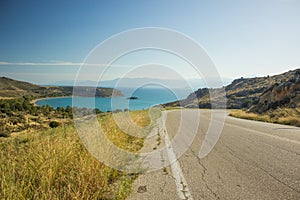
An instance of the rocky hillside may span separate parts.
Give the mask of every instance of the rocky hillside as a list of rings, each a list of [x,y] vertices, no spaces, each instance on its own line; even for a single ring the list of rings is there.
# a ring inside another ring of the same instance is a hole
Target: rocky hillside
[[[252,106],[250,110],[251,112],[264,113],[270,109],[274,110],[280,107],[289,108],[299,108],[300,106],[300,69],[298,69],[289,80],[279,83],[275,83],[269,88],[260,96],[258,104]]]
[[[30,96],[33,98],[52,97],[67,96],[71,96],[73,91],[73,86],[41,86],[25,82],[15,80],[5,77],[0,77],[0,98],[12,98],[24,96]],[[94,94],[94,89],[91,87],[87,87],[83,86],[81,87],[77,87],[77,94],[80,96],[86,96],[107,97],[111,97],[113,93],[115,97],[124,95],[119,90],[115,90],[111,88],[104,88],[100,87],[96,88],[96,94]]]
[[[188,107],[211,108],[211,101],[218,102],[218,98],[211,99],[209,94],[213,94],[213,96],[218,97],[218,94],[221,95],[222,91],[226,90],[227,104],[227,108],[233,109],[245,108],[249,108],[253,106],[257,105],[255,109],[258,111],[262,111],[268,108],[280,105],[285,102],[291,106],[296,106],[295,102],[299,102],[298,96],[294,94],[299,93],[299,83],[296,81],[300,79],[299,78],[300,69],[295,69],[282,74],[271,76],[251,78],[240,78],[233,81],[233,82],[222,89],[214,89],[202,88],[189,95],[187,98],[181,101],[173,102],[164,105],[167,106],[179,106]],[[285,94],[289,94],[289,101],[287,100],[281,99]]]

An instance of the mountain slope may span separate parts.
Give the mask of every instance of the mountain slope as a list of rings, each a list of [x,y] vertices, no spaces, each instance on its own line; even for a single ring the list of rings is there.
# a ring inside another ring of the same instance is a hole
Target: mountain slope
[[[56,86],[41,86],[29,83],[11,79],[6,77],[0,77],[0,98],[12,98],[19,97],[27,95],[33,98],[50,97],[67,96],[71,96],[73,92],[73,86],[62,86],[64,87]],[[93,87],[80,86],[82,87],[77,87],[77,95],[82,96],[86,96],[107,97],[111,97],[112,95],[117,96],[122,96],[121,91],[110,88],[97,87],[95,92]]]
[[[232,109],[249,108],[259,103],[261,103],[262,99],[267,98],[269,93],[265,93],[271,88],[276,88],[275,85],[286,87],[285,83],[289,85],[292,80],[296,80],[297,75],[299,77],[300,69],[296,69],[278,75],[262,77],[250,78],[241,78],[235,80],[224,88],[226,92],[227,102],[227,108]],[[210,108],[211,106],[210,92],[214,94],[221,94],[223,90],[219,88],[215,89],[202,88],[189,95],[186,99],[179,101],[166,104],[164,106],[178,106],[189,107]],[[293,94],[297,91],[299,91],[299,86],[294,86],[289,88],[294,91],[289,91],[289,93]],[[216,102],[219,99],[211,99]],[[296,97],[295,101],[299,101]],[[266,96],[261,96],[264,94]]]
[[[25,82],[15,80],[5,77],[0,77],[0,97],[4,98],[21,97],[19,96],[29,95],[33,93],[34,93],[34,91],[41,89],[38,85],[33,84]]]
[[[293,77],[289,80],[274,84],[265,91],[263,93],[260,97],[258,103],[247,110],[235,110],[230,111],[230,115],[235,117],[254,120],[275,123],[297,126],[300,127],[300,70],[296,70]]]
[[[298,70],[297,70],[289,80],[279,83],[274,84],[263,93],[260,97],[258,104],[253,106],[250,110],[252,112],[263,113],[267,111],[272,109],[276,109],[280,107],[291,108],[299,108],[300,106],[300,69]]]

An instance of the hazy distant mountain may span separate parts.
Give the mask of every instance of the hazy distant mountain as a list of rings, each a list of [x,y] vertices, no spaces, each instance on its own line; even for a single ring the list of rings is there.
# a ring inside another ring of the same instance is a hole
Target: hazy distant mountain
[[[150,78],[117,78],[117,79],[102,81],[99,84],[95,81],[79,81],[75,84],[77,85],[84,86],[93,86],[97,85],[101,87],[109,87],[113,88],[117,86],[117,88],[133,88],[138,86],[147,85],[150,87],[160,87],[164,86],[170,88],[186,88],[190,87],[194,90],[201,87],[205,87],[205,83],[203,80],[199,79],[190,79],[186,81],[184,80],[174,80],[168,79]],[[59,86],[72,86],[74,83],[74,81],[69,80],[67,81],[61,81],[50,84],[46,84],[48,85]],[[211,83],[211,87],[219,87],[220,85],[221,84],[216,81],[214,82],[211,78],[210,83]],[[231,80],[231,79],[225,78],[223,84],[228,84]]]

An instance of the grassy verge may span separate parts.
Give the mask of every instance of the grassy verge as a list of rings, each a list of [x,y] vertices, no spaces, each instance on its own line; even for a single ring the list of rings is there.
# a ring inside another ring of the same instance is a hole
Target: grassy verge
[[[174,110],[183,109],[181,107],[164,107],[164,110]]]
[[[300,112],[299,108],[295,109],[285,108],[277,108],[279,109],[269,111],[264,114],[260,114],[249,112],[242,110],[234,110],[230,111],[229,115],[235,117],[245,119],[260,121],[272,123],[276,123],[281,124],[296,126],[300,127]]]
[[[0,138],[0,199],[124,199],[131,192],[131,184],[137,175],[131,174],[126,174],[106,166],[90,155],[82,144],[73,125],[69,125],[45,131],[18,135],[7,138]],[[111,114],[100,117],[99,121],[106,131],[105,134],[115,143],[119,146],[134,152],[139,151],[143,145],[142,139],[129,136],[118,129]],[[144,111],[136,111],[131,113],[132,120],[138,125],[145,126],[151,123],[151,119],[148,115],[148,110]]]

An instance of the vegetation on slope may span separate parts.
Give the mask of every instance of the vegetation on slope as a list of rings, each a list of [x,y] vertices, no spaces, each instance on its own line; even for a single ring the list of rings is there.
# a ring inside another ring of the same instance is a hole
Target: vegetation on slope
[[[31,98],[24,96],[20,98],[10,99],[0,99],[0,136],[7,136],[14,132],[20,132],[26,130],[40,130],[47,129],[52,121],[58,121],[62,123],[70,123],[72,116],[72,109],[69,105],[67,108],[59,107],[55,109],[47,105],[45,106],[34,106],[31,102]]]
[[[126,174],[106,166],[91,156],[84,147],[80,140],[73,125],[67,125],[45,131],[15,135],[8,138],[0,138],[0,199],[124,199],[129,193],[131,189],[131,184],[137,174]],[[120,130],[112,119],[112,114],[107,114],[99,117],[99,121],[104,130],[106,135],[118,146],[134,152],[139,151],[143,145],[143,140],[127,135]],[[141,126],[145,126],[149,124],[151,120],[147,111],[135,111],[130,114],[134,122]]]
[[[243,118],[268,122],[284,124],[289,125],[300,126],[300,70],[296,70],[293,77],[284,82],[280,83],[275,83],[269,88],[260,96],[258,104],[255,105],[246,111],[232,111],[230,114],[231,116]]]
[[[250,108],[250,112],[262,113],[282,107],[289,108],[299,108],[300,106],[300,69],[296,71],[295,70],[294,76],[289,79],[286,81],[280,83],[276,83],[274,84],[270,87],[260,96],[258,104],[255,105]]]
[[[252,120],[261,121],[265,122],[282,124],[296,126],[300,127],[300,109],[298,108],[294,109],[290,108],[279,108],[274,110],[270,110],[264,113],[260,114],[243,110],[231,110],[229,114],[231,116],[239,118]]]
[[[217,94],[225,90],[227,99],[227,108],[232,109],[238,109],[245,108],[247,109],[254,105],[258,103],[262,94],[274,85],[278,84],[278,85],[289,82],[289,80],[294,79],[300,71],[300,69],[296,69],[282,74],[271,76],[251,78],[240,78],[235,80],[230,84],[224,87],[224,90],[219,88],[211,89],[205,88],[201,88],[191,94],[185,99],[181,101],[173,102],[164,105],[167,106],[180,106],[192,108],[211,108],[211,101],[214,101],[218,106],[218,99],[210,99],[210,92],[215,94],[214,96],[218,96]]]
[[[19,81],[4,77],[0,77],[0,98],[6,99],[9,98],[14,98],[22,96],[29,96],[34,99],[39,98],[49,97],[72,96],[73,90],[73,86],[41,86],[25,82]],[[110,88],[105,88],[99,87],[95,88],[91,87],[79,86],[81,87],[76,87],[76,92],[77,96],[85,96],[89,97],[92,96],[101,97],[122,96],[123,94],[118,90]]]
[[[165,107],[176,107],[180,106],[190,108],[211,108],[211,106],[213,101],[218,108],[218,94],[221,94],[225,89],[226,93],[227,103],[227,108],[232,109],[244,109],[229,112],[231,116],[247,119],[291,125],[300,126],[300,69],[295,69],[282,74],[271,76],[251,78],[242,78],[234,80],[231,84],[227,85],[223,90],[219,88],[215,89],[202,88],[189,95],[186,99],[179,101],[164,104]],[[217,98],[211,99],[211,94]]]

